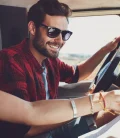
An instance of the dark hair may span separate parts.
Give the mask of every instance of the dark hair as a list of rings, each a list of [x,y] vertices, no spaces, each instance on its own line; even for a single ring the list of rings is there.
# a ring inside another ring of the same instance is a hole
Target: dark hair
[[[69,6],[63,3],[61,3],[57,0],[40,0],[30,8],[28,14],[28,22],[31,21],[33,21],[34,22],[36,27],[40,27],[39,26],[44,20],[46,14],[53,16],[65,16],[68,20],[68,18],[72,13],[71,9],[68,7]]]

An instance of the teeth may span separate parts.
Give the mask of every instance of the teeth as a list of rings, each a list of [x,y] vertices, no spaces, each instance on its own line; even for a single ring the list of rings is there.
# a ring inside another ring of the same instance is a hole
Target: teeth
[[[50,47],[57,49],[60,47],[58,46],[56,46],[50,45]]]

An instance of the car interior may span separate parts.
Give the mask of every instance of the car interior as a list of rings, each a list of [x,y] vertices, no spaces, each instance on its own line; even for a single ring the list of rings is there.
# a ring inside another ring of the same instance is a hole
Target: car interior
[[[21,1],[13,0],[0,0],[0,50],[16,44],[20,42],[23,38],[27,37],[28,33],[27,26],[27,22],[26,15],[27,11],[30,7],[32,5],[37,1],[33,0],[26,0],[28,1],[20,0]],[[88,91],[89,88],[93,83],[96,84],[96,88],[95,88],[94,92],[101,90],[108,91],[106,90],[118,89],[119,87],[113,84],[118,78],[120,74],[120,62],[119,64],[120,58],[120,47],[119,49],[120,44],[118,44],[118,47],[112,52],[111,52],[105,60],[101,67],[98,71],[96,75],[97,76],[94,76],[92,80],[84,80],[80,82],[71,84],[60,84],[58,89],[59,93],[58,94],[58,98],[69,98],[73,97],[84,96],[84,93]],[[86,17],[108,15],[119,15],[120,13],[120,1],[118,0],[108,0],[110,1],[104,0],[58,0],[61,2],[68,4],[72,10],[72,17],[70,18],[81,17]]]

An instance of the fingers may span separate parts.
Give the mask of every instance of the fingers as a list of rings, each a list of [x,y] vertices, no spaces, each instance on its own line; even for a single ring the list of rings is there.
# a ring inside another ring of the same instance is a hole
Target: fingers
[[[117,37],[113,39],[112,43],[114,43],[117,39]]]
[[[115,39],[115,41],[120,41],[120,36],[113,39]]]
[[[120,37],[117,37],[112,40],[114,41],[109,42],[106,46],[105,44],[105,49],[107,52],[108,53],[114,50],[117,46],[120,41]]]
[[[112,42],[114,44],[118,43],[119,41],[120,43],[120,36],[115,38],[114,38]]]

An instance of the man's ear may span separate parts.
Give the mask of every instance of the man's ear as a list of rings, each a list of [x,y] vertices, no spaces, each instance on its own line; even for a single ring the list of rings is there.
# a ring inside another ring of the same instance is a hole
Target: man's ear
[[[34,22],[32,21],[31,20],[28,24],[28,30],[30,33],[31,34],[34,36],[36,32],[36,28]]]

